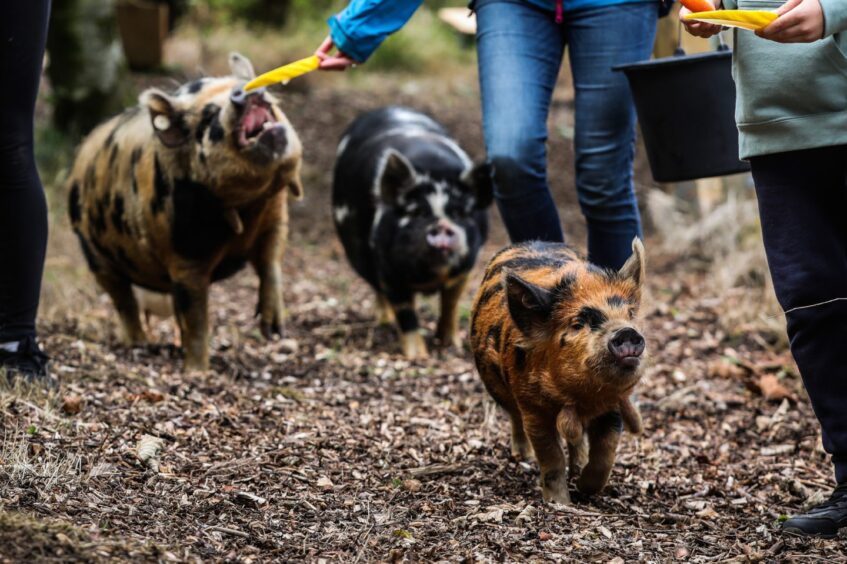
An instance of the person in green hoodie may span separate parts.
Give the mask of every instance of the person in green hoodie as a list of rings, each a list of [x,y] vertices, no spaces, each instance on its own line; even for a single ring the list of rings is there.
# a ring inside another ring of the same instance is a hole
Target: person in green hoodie
[[[832,456],[837,485],[828,500],[783,523],[784,532],[832,538],[847,526],[847,355],[843,353],[847,337],[847,55],[847,0],[735,0],[724,0],[725,9],[777,10],[779,17],[767,27],[754,33],[735,30],[733,70],[737,91],[736,117],[739,133],[740,156],[750,162],[758,200],[765,249],[777,297],[785,313],[791,349],[822,430],[823,446]],[[704,38],[718,33],[721,27],[699,23],[686,23],[689,32]]]

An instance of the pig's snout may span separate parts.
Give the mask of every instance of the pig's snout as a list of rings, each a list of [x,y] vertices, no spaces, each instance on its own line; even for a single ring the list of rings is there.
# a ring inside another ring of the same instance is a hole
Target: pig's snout
[[[619,330],[614,333],[608,344],[608,348],[619,364],[628,367],[636,367],[640,363],[640,359],[645,349],[646,344],[644,338],[639,332],[632,328],[627,327]]]
[[[441,251],[451,251],[456,249],[458,245],[458,234],[455,227],[445,220],[441,220],[427,230],[427,243],[432,247]]]

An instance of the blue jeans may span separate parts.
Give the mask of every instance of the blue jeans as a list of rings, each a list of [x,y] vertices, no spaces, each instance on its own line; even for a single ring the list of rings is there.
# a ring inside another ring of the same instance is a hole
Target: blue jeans
[[[632,178],[636,118],[629,88],[623,73],[611,71],[612,66],[647,59],[651,55],[658,12],[657,2],[632,3],[566,12],[563,24],[556,24],[553,13],[539,9],[522,0],[478,0],[476,6],[478,26],[477,39],[485,141],[489,159],[493,162],[496,200],[512,242],[534,239],[564,241],[563,231],[547,180],[546,146],[548,113],[564,51],[568,45],[575,89],[575,128],[576,186],[581,209],[587,221],[589,259],[600,266],[617,269],[629,258],[633,236],[641,236],[641,224]]]

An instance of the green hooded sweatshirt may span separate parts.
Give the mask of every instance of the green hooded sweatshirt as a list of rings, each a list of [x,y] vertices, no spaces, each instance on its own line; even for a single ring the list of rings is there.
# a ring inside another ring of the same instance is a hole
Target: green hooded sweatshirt
[[[783,44],[763,39],[746,30],[735,30],[733,73],[737,91],[736,117],[739,133],[740,158],[745,159],[755,156],[827,146],[847,144],[847,32],[847,0],[820,0],[825,20],[824,38],[813,43]],[[779,0],[724,0],[726,9],[775,10],[784,3]]]

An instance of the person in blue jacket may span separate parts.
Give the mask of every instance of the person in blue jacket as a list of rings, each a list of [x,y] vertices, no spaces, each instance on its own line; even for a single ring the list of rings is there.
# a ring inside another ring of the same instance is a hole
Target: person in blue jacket
[[[495,197],[512,242],[535,240],[564,241],[562,228],[547,180],[547,122],[552,96],[567,45],[575,92],[575,138],[576,186],[581,208],[587,222],[589,259],[599,266],[618,269],[630,255],[632,238],[641,235],[641,222],[634,190],[632,169],[635,143],[635,115],[630,90],[623,74],[612,70],[613,66],[644,60],[651,56],[659,7],[658,0],[478,0],[470,4],[477,14],[477,47],[485,142],[489,160],[494,164]],[[345,10],[329,19],[330,34],[315,53],[322,59],[321,70],[341,70],[367,60],[387,36],[404,26],[423,0],[352,0]]]

